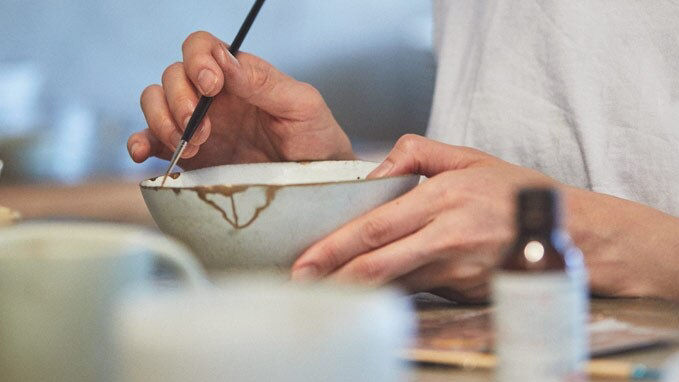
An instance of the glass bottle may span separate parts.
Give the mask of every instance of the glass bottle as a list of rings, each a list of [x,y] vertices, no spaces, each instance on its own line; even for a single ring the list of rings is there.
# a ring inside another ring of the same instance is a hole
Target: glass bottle
[[[495,306],[494,320],[496,333],[495,351],[498,357],[496,381],[532,381],[557,382],[586,380],[584,369],[588,357],[586,327],[588,316],[587,279],[581,252],[573,244],[562,225],[562,210],[558,191],[548,188],[530,188],[521,190],[518,195],[517,222],[517,237],[506,253],[493,277],[493,299]]]

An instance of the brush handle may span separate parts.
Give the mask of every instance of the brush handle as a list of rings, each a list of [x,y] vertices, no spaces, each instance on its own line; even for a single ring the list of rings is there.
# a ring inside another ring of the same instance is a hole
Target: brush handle
[[[187,142],[189,142],[206,114],[213,99],[213,97],[201,96],[197,105],[182,135],[181,139]],[[256,0],[245,19],[231,45],[229,48],[229,52],[235,57],[239,50],[241,45],[247,34],[265,0]]]
[[[495,355],[485,353],[461,351],[433,350],[418,349],[411,349],[404,354],[403,358],[415,362],[432,363],[460,367],[467,370],[476,369],[495,369],[497,361]],[[656,381],[660,379],[660,372],[656,369],[649,368],[644,365],[612,360],[590,360],[586,366],[586,373],[592,377],[607,378],[625,380],[652,380]]]
[[[197,129],[208,110],[209,107],[214,97],[201,96],[197,105],[191,117],[188,122],[181,139],[187,142],[189,142],[192,137]]]
[[[245,19],[232,43],[229,49],[230,53],[235,56],[238,52],[243,41],[255,19],[260,9],[264,3],[264,0],[256,0]]]

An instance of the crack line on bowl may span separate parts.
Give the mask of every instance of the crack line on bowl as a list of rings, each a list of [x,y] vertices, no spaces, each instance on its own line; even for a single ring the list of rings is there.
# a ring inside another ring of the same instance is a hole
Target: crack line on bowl
[[[239,218],[237,213],[234,195],[245,191],[251,186],[231,186],[215,185],[217,186],[197,187],[193,189],[201,200],[218,211],[222,215],[223,219],[235,229],[241,229],[250,226],[259,216],[262,211],[269,207],[275,197],[276,193],[280,186],[267,186],[265,192],[266,200],[263,206],[256,207],[253,217],[243,224],[239,224]],[[228,217],[226,211],[213,201],[207,198],[212,194],[218,194],[229,198],[233,215],[233,220]]]

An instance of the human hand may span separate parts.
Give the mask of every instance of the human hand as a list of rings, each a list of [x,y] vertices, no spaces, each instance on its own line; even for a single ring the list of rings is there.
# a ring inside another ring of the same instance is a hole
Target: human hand
[[[201,95],[214,97],[211,107],[185,150],[179,163],[182,168],[189,169],[229,163],[335,159],[353,159],[350,141],[335,120],[319,92],[310,85],[296,80],[280,72],[264,60],[246,53],[238,53],[238,60],[230,54],[224,43],[207,32],[194,32],[186,39],[182,47],[184,61],[172,64],[163,72],[162,85],[150,85],[141,94],[141,106],[149,127],[130,136],[127,145],[130,156],[136,162],[143,162],[152,155],[169,160]]]
[[[515,194],[520,187],[540,185],[557,186],[556,181],[536,171],[514,165],[474,149],[448,145],[413,135],[406,135],[399,140],[386,159],[369,177],[392,176],[413,173],[424,175],[430,178],[410,192],[352,221],[310,247],[294,264],[292,270],[292,280],[304,280],[328,277],[344,281],[359,282],[375,285],[396,282],[412,292],[429,291],[454,300],[472,302],[482,302],[488,298],[490,271],[497,261],[502,248],[513,238],[514,228]]]

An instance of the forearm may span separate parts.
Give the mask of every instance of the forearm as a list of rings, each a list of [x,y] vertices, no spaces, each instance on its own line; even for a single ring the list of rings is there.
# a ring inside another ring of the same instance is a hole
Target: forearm
[[[582,249],[590,274],[592,293],[616,296],[645,296],[666,298],[679,300],[679,219],[644,205],[607,195],[564,186],[564,193],[569,214],[568,229],[577,245]]]

